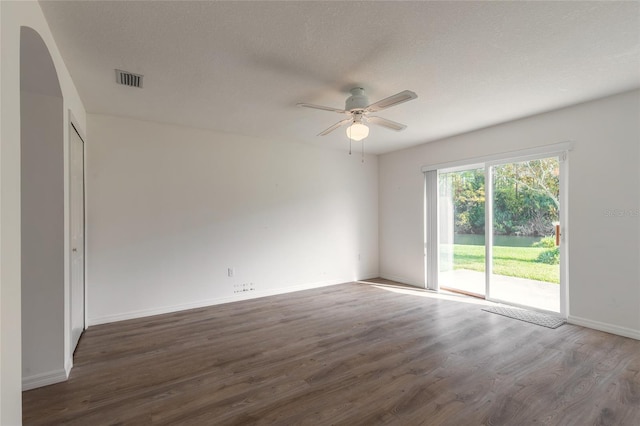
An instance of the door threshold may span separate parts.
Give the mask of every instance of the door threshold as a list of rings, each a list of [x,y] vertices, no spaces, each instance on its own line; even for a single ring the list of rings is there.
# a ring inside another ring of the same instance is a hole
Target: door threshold
[[[443,291],[456,294],[472,297],[484,300],[486,300],[486,297],[482,295],[470,292],[463,290],[447,287],[440,287],[440,290]]]

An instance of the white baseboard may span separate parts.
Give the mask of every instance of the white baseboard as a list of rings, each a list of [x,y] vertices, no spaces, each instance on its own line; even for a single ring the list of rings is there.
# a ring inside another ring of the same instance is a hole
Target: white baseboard
[[[618,335],[635,339],[640,341],[640,330],[633,329],[610,324],[569,315],[566,321],[571,324],[582,326]]]
[[[44,373],[22,378],[22,390],[25,391],[49,385],[66,381],[68,378],[67,372],[63,369],[50,372]]]
[[[65,361],[65,365],[64,367],[67,380],[73,367],[73,354],[71,354],[70,358],[69,358]]]
[[[421,289],[425,289],[425,286],[423,282],[421,283],[417,282],[405,277],[398,276],[385,274],[381,274],[380,277],[381,278],[389,280],[398,282],[404,284],[416,287]]]
[[[373,279],[381,277],[380,276],[378,272],[374,272],[372,273],[363,274],[359,279],[358,277],[357,281],[363,281]]]
[[[233,302],[299,291],[352,282],[352,279],[338,279],[278,288],[265,290],[259,290],[248,292],[240,293],[230,296],[204,300],[188,303],[144,310],[123,313],[88,319],[88,326],[92,326],[138,318],[175,312]]]

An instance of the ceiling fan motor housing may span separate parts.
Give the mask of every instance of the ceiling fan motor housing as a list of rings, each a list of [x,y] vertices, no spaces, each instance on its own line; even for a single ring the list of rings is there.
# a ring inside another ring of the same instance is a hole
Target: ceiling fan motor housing
[[[355,110],[364,110],[369,104],[368,98],[364,93],[364,89],[359,87],[351,89],[351,95],[346,101],[345,106],[345,110],[351,112]]]

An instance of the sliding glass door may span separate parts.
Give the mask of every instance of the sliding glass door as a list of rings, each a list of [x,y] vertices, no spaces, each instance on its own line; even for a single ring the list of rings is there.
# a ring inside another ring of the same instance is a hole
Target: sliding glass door
[[[436,169],[437,179],[427,178],[428,186],[434,186],[428,192],[427,228],[438,236],[427,240],[428,287],[451,291],[539,310],[564,313],[564,289],[561,285],[561,272],[564,235],[560,235],[565,216],[561,205],[564,195],[563,172],[564,152],[554,155],[517,158],[513,160]],[[436,256],[430,256],[429,250],[438,252]]]
[[[484,168],[482,167],[439,173],[438,227],[439,235],[439,278],[440,288],[475,296],[484,297],[486,288],[485,273],[486,256],[485,243],[485,175]]]
[[[489,166],[488,171],[492,182],[491,199],[491,262],[489,280],[488,298],[516,305],[521,305],[547,311],[560,312],[560,240],[556,238],[556,229],[560,222],[560,164],[557,156],[540,159],[507,163]]]

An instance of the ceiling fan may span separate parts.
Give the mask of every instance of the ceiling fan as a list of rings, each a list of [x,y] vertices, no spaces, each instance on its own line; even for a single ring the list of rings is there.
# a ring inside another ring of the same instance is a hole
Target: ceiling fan
[[[407,90],[403,91],[379,101],[369,104],[368,98],[364,93],[364,88],[357,87],[350,90],[351,95],[346,101],[344,110],[334,108],[304,103],[298,103],[297,106],[335,112],[350,116],[340,121],[318,134],[318,136],[324,136],[336,129],[344,125],[351,124],[347,129],[347,136],[352,140],[359,141],[367,137],[369,133],[369,129],[365,123],[370,123],[382,126],[397,131],[403,131],[407,126],[381,117],[369,115],[371,113],[375,113],[410,100],[418,98],[415,92]]]

